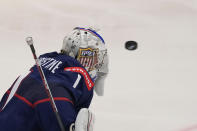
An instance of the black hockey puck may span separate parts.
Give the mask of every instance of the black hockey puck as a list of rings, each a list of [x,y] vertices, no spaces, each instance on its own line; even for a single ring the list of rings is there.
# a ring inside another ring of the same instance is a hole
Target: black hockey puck
[[[125,48],[128,50],[136,50],[138,46],[137,42],[135,41],[129,41],[125,42]]]

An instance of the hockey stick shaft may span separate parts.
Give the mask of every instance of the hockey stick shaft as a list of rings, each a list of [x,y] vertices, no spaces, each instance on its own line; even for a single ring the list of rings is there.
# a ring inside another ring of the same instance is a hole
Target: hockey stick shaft
[[[65,129],[63,123],[61,119],[57,108],[51,92],[45,76],[43,71],[39,60],[36,55],[35,49],[33,44],[33,40],[32,37],[27,37],[26,40],[27,43],[30,47],[34,58],[36,63],[37,68],[39,72],[45,88],[45,90],[50,100],[51,105],[56,117],[61,130],[61,131],[65,131]]]

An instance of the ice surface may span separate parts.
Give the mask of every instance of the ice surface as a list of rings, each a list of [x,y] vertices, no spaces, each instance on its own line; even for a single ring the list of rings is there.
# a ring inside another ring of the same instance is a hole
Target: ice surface
[[[91,108],[96,115],[96,120],[95,131],[193,131],[197,131],[197,69],[197,42],[196,38],[197,30],[197,0],[98,0],[56,0],[33,0],[35,1],[25,0],[16,1],[10,0],[0,0],[0,35],[1,83],[0,98],[4,94],[18,75],[29,69],[34,62],[31,52],[25,41],[26,37],[30,36],[34,37],[35,47],[37,50],[37,54],[58,50],[61,48],[63,37],[76,26],[95,26],[101,28],[101,33],[104,38],[109,49],[110,59],[110,73],[106,83],[105,97],[98,97],[95,95]],[[135,51],[128,51],[124,49],[124,42],[129,40],[136,40],[139,44],[139,48]]]

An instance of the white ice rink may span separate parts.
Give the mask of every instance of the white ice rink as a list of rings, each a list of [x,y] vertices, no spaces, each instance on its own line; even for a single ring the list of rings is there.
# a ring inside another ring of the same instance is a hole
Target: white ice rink
[[[96,115],[96,120],[95,131],[197,131],[197,0],[17,0],[0,0],[0,67],[1,79],[0,98],[5,93],[17,76],[29,69],[34,62],[31,52],[25,41],[25,37],[30,36],[34,37],[35,47],[37,50],[37,54],[58,50],[61,48],[63,37],[72,30],[75,26],[96,26],[102,29],[100,33],[103,36],[109,49],[110,59],[110,73],[106,81],[105,97],[97,97],[95,94],[91,108]],[[139,44],[138,50],[134,51],[128,51],[124,49],[124,42],[128,40],[136,40]]]

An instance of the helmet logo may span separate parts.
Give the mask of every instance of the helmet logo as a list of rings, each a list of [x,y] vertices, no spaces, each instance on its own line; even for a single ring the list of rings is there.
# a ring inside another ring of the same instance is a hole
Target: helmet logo
[[[98,55],[98,49],[86,48],[80,48],[79,51],[77,59],[82,65],[82,66],[86,68],[87,71],[91,71],[95,69],[97,68],[95,68],[98,63],[98,57],[97,59]]]

